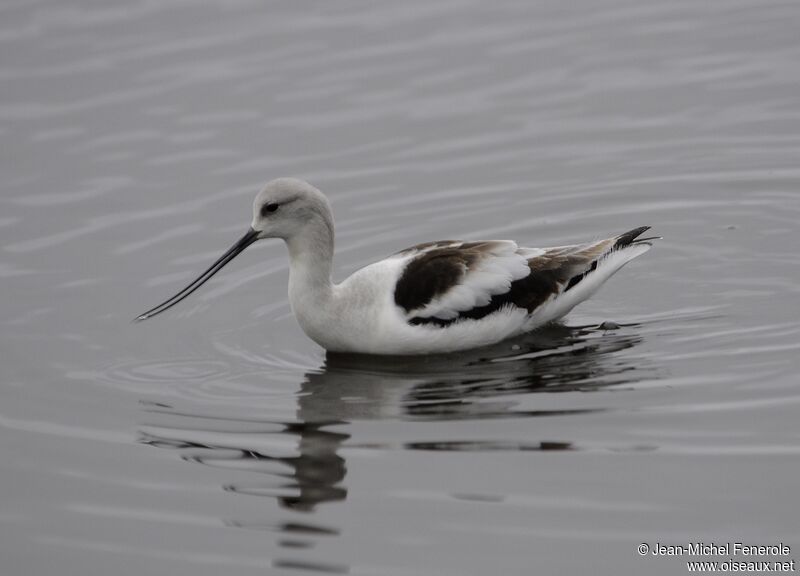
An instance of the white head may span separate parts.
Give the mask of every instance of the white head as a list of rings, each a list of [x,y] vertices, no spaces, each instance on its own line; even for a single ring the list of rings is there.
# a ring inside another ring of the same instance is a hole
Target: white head
[[[327,199],[320,191],[306,182],[295,178],[279,178],[269,182],[256,198],[253,207],[253,217],[250,229],[206,271],[179,293],[163,303],[139,316],[136,320],[141,321],[163,312],[188,296],[251,244],[258,240],[268,238],[283,238],[289,246],[290,253],[300,253],[327,254],[329,259],[333,249],[333,222],[331,209]]]
[[[333,235],[333,224],[331,207],[326,197],[317,188],[302,180],[294,178],[279,178],[269,182],[255,198],[253,206],[253,219],[250,227],[258,233],[258,238],[281,238],[287,241],[311,228],[316,230],[321,228],[324,232]]]

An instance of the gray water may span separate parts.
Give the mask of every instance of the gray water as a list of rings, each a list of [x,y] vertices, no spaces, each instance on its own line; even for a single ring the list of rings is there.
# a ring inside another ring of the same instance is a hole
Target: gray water
[[[10,575],[237,575],[342,573],[372,575],[684,574],[686,558],[638,556],[638,544],[740,543],[791,545],[790,560],[800,548],[798,521],[800,293],[800,5],[763,0],[547,2],[212,2],[8,0],[0,4],[0,352],[0,573]],[[143,324],[130,319],[180,289],[246,230],[252,197],[267,180],[284,174],[305,177],[329,195],[338,221],[336,278],[416,242],[446,238],[511,238],[531,247],[596,239],[649,223],[663,239],[559,324],[515,342],[450,358],[405,361],[329,358],[299,330],[288,307],[286,249],[278,242],[255,245],[182,306]],[[620,330],[599,330],[602,321],[618,322]]]

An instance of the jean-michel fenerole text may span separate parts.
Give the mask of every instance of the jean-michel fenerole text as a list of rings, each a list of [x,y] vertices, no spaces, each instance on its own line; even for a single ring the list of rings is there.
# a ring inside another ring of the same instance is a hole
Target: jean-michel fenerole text
[[[771,545],[750,545],[739,542],[729,543],[715,543],[696,542],[683,545],[677,545],[657,543],[650,550],[651,554],[655,556],[743,556],[788,556],[791,552],[791,546],[782,543]]]

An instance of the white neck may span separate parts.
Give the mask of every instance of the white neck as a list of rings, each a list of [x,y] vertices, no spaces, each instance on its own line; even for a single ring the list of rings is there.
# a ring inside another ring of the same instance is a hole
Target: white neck
[[[333,293],[333,285],[331,276],[334,245],[334,234],[332,224],[321,216],[307,222],[297,233],[286,239],[290,260],[289,297],[296,314],[312,306],[325,310],[330,303]]]

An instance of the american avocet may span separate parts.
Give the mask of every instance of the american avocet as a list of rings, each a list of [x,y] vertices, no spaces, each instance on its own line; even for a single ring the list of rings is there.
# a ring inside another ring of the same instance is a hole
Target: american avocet
[[[396,355],[443,353],[490,345],[558,319],[595,292],[610,276],[632,259],[650,249],[653,238],[638,238],[648,227],[640,227],[607,239],[583,244],[545,248],[524,248],[509,240],[431,242],[414,246],[359,270],[337,285],[331,279],[335,227],[329,201],[318,189],[303,181],[289,177],[270,181],[254,200],[251,228],[205,272],[175,296],[136,318],[140,321],[155,316],[186,298],[253,242],[267,238],[283,238],[289,250],[290,268],[288,291],[291,307],[304,333],[328,351]]]

